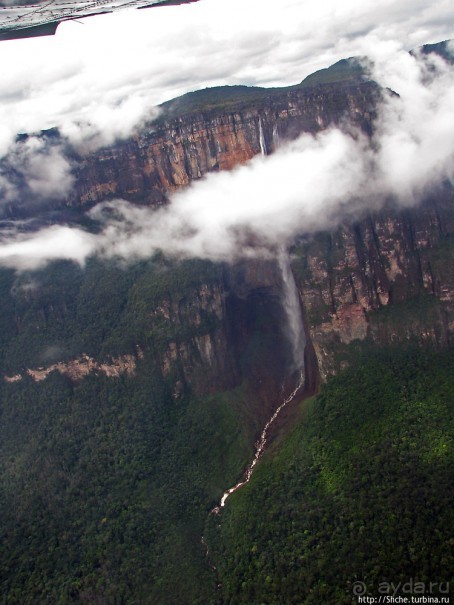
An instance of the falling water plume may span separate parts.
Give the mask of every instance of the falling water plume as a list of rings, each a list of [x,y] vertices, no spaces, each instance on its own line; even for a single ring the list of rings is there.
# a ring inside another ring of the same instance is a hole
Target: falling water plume
[[[283,246],[278,252],[278,262],[282,276],[282,303],[286,318],[286,332],[292,349],[292,374],[298,370],[298,379],[295,388],[291,393],[278,407],[263,429],[259,439],[255,445],[255,454],[241,481],[224,493],[219,504],[211,511],[215,514],[219,514],[229,496],[250,481],[255,468],[265,449],[270,429],[284,407],[292,401],[304,385],[304,352],[306,344],[306,340],[302,318],[299,294],[296,285],[290,265],[290,260],[287,252]]]
[[[280,144],[279,134],[277,124],[275,124],[273,128],[272,136],[273,142],[274,150],[278,149]]]
[[[261,154],[264,156],[268,156],[266,145],[262,123],[261,118],[259,118],[259,138]]]
[[[301,310],[300,299],[299,295],[291,268],[288,254],[284,247],[281,247],[278,252],[278,263],[281,271],[282,279],[282,303],[286,317],[286,333],[291,345],[292,355],[292,371],[304,372],[304,352],[306,344],[306,340]]]

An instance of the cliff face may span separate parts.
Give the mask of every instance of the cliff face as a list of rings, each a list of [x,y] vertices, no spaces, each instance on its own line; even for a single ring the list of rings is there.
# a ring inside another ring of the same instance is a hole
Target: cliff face
[[[329,234],[320,234],[310,241],[300,242],[296,248],[293,263],[302,299],[309,335],[314,347],[321,376],[325,378],[348,363],[348,348],[351,343],[374,341],[384,344],[413,338],[440,344],[448,342],[452,332],[453,277],[449,271],[450,243],[453,228],[452,189],[448,187],[441,190],[420,209],[399,213],[390,209]],[[91,205],[109,197],[119,197],[152,205],[165,203],[168,195],[211,171],[228,170],[262,152],[273,153],[280,141],[292,139],[304,132],[313,133],[346,120],[369,133],[375,114],[374,108],[379,92],[372,82],[351,82],[343,85],[317,87],[307,90],[290,90],[246,103],[197,111],[193,109],[177,117],[168,117],[178,111],[178,102],[166,109],[157,123],[150,125],[129,141],[79,160],[76,187],[69,204]],[[250,270],[244,262],[240,287],[238,268],[229,269],[230,275],[236,275],[234,291],[253,289],[251,284],[263,293],[267,288],[278,296],[280,278],[261,275],[256,263]],[[211,341],[194,345],[202,357],[220,370],[215,352],[221,346]],[[175,346],[167,351],[167,365],[186,354]]]
[[[232,267],[197,261],[174,263],[158,258],[124,269],[98,261],[89,262],[83,270],[69,263],[54,264],[39,272],[17,276],[11,271],[0,271],[2,298],[0,364],[3,383],[7,384],[50,381],[60,374],[78,388],[86,378],[113,381],[130,379],[140,381],[149,374],[164,387],[170,400],[181,406],[188,396],[203,397],[241,387],[246,407],[250,406],[254,425],[263,426],[282,395],[283,382],[290,362],[280,295],[280,275],[276,263],[269,261],[245,262]]]
[[[277,258],[244,260],[228,266],[195,259],[176,262],[161,255],[126,266],[105,259],[89,258],[83,268],[67,261],[55,261],[39,271],[19,273],[0,267],[0,462],[3,472],[4,516],[2,542],[8,602],[147,603],[215,602],[218,598],[200,541],[208,513],[253,460],[255,442],[280,403],[292,392],[296,382],[283,297],[285,280]],[[300,238],[289,251],[306,333],[305,393],[313,394],[321,382],[376,346],[413,342],[441,347],[452,340],[454,325],[454,197],[452,187],[444,186],[419,208],[398,212],[391,207],[333,231]],[[112,195],[151,205],[167,202],[168,194],[210,171],[229,169],[262,151],[272,152],[280,140],[319,130],[347,118],[367,132],[373,120],[376,87],[367,83],[287,92],[241,106],[193,111],[175,117],[176,108],[129,141],[84,157],[74,157],[75,187],[70,200],[46,202],[46,209],[70,210],[71,217]],[[286,430],[292,424],[295,408],[287,407],[279,418]],[[293,457],[287,477],[296,477]],[[316,431],[317,450],[326,444]]]
[[[172,117],[164,110],[160,119],[144,128],[132,139],[84,157],[77,158],[76,185],[73,193],[67,203],[74,205],[91,205],[109,197],[118,197],[151,205],[164,203],[168,195],[211,171],[228,170],[250,159],[261,151],[260,132],[262,127],[266,152],[271,153],[282,140],[292,139],[304,132],[316,132],[345,120],[367,131],[374,113],[374,103],[378,95],[376,86],[370,82],[345,86],[317,88],[308,91],[296,90],[273,95],[247,105],[194,111],[179,117]]]
[[[350,349],[374,343],[386,344],[414,339],[440,345],[449,342],[453,328],[452,236],[454,224],[452,187],[441,187],[421,208],[399,212],[390,208],[332,233],[321,233],[309,239],[301,239],[292,251],[292,264],[300,294],[308,339],[307,379],[314,390],[319,374],[324,379],[350,362]],[[272,153],[282,141],[292,139],[304,132],[312,133],[346,121],[368,133],[372,127],[379,90],[374,83],[351,81],[305,89],[270,90],[256,99],[230,102],[217,99],[215,104],[199,99],[201,107],[178,100],[165,106],[160,118],[129,140],[85,156],[73,157],[75,187],[63,206],[83,209],[114,196],[149,205],[165,204],[170,194],[211,171],[228,170],[261,152]],[[208,281],[190,269],[191,285],[189,289],[177,280],[149,299],[136,283],[118,321],[124,323],[125,333],[131,334],[131,317],[138,313],[147,315],[126,351],[121,346],[107,353],[114,355],[135,354],[136,345],[153,352],[163,377],[170,385],[175,400],[189,388],[200,395],[240,385],[246,373],[268,402],[277,396],[290,361],[285,343],[281,297],[281,276],[276,262],[248,260],[231,267],[217,267]],[[28,293],[33,311],[26,311],[37,325],[66,324],[72,302],[59,306],[48,300],[42,306]],[[21,347],[27,333],[22,310],[14,317]],[[63,348],[73,352],[73,362],[86,352],[83,341]],[[87,352],[99,363],[107,361],[105,346]],[[90,305],[75,309],[74,316],[87,316]],[[38,359],[28,362],[28,369],[42,366]],[[13,365],[10,374],[21,370]]]
[[[438,197],[429,200],[420,208],[398,213],[392,210],[369,216],[360,222],[330,234],[321,234],[309,242],[301,243],[297,250],[295,269],[321,374],[323,379],[342,368],[348,360],[348,345],[366,341],[380,344],[403,343],[413,340],[438,346],[447,344],[453,336],[454,288],[452,236],[454,226],[453,217],[453,193],[450,189],[439,193]]]

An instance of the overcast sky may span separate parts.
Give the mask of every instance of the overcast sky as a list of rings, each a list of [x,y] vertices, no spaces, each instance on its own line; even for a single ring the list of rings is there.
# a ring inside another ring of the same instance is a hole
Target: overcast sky
[[[54,37],[0,42],[0,62],[3,68],[0,83],[0,155],[4,154],[16,132],[31,132],[57,125],[75,140],[100,133],[99,142],[110,142],[116,137],[127,136],[142,119],[152,113],[153,106],[190,90],[222,84],[240,84],[272,86],[296,83],[315,70],[329,65],[341,58],[364,53],[387,42],[408,49],[427,43],[454,37],[454,9],[452,0],[325,0],[201,0],[196,3],[182,6],[120,11],[114,14],[63,23]]]

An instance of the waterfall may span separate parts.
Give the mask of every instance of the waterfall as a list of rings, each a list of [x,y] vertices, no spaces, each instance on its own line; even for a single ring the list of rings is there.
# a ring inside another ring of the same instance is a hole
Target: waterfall
[[[278,251],[278,263],[281,271],[283,288],[282,293],[282,303],[286,317],[286,333],[291,345],[292,353],[292,371],[304,372],[304,352],[306,344],[306,338],[302,318],[299,293],[297,289],[291,268],[288,254],[284,247],[280,247]]]
[[[277,150],[280,144],[278,129],[277,124],[275,124],[273,128],[273,132],[272,134],[274,150]]]
[[[292,374],[298,371],[298,379],[293,391],[282,401],[264,427],[258,440],[255,445],[255,455],[242,478],[236,485],[224,492],[219,505],[214,508],[211,512],[215,514],[219,514],[230,495],[249,482],[256,466],[265,450],[270,429],[285,406],[295,398],[304,385],[304,355],[306,340],[302,318],[299,294],[290,265],[289,255],[284,247],[280,247],[278,251],[278,263],[282,277],[282,304],[286,319],[286,335],[291,345],[292,355]]]
[[[267,151],[265,139],[263,129],[261,118],[259,116],[259,138],[261,154],[265,157],[267,155]]]

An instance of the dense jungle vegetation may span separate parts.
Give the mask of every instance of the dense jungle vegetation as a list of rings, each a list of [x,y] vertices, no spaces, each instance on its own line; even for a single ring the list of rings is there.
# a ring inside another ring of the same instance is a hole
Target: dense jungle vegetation
[[[454,376],[451,351],[407,350],[367,351],[348,369],[329,381],[318,397],[302,403],[300,416],[289,434],[275,441],[258,466],[251,483],[231,496],[220,517],[208,514],[225,489],[233,485],[252,456],[257,429],[251,414],[251,390],[245,385],[199,397],[186,387],[176,400],[171,376],[163,380],[159,357],[168,340],[183,340],[216,327],[216,318],[206,312],[197,323],[168,324],[149,321],[150,311],[163,296],[172,300],[191,295],[199,285],[220,279],[215,265],[193,261],[173,267],[160,258],[126,270],[91,260],[84,270],[63,261],[32,275],[1,271],[1,358],[4,372],[22,371],[24,378],[17,383],[0,382],[0,602],[4,605],[98,604],[103,605],[299,605],[352,603],[351,585],[357,578],[373,586],[385,580],[447,581],[452,570],[450,524]],[[37,384],[22,369],[85,353],[98,357],[133,351],[137,343],[145,350],[134,377],[87,376],[77,384],[56,372]],[[204,533],[219,578],[210,569],[201,540]],[[263,334],[254,344],[270,348],[263,316]]]
[[[253,423],[242,421],[241,410],[248,409],[244,388],[199,398],[184,387],[180,398],[173,397],[174,376],[163,379],[161,368],[162,353],[168,340],[185,340],[216,328],[216,317],[198,310],[198,322],[189,323],[187,313],[177,322],[149,321],[158,300],[186,300],[204,283],[209,285],[218,275],[218,269],[208,263],[190,262],[173,266],[158,258],[124,270],[116,264],[90,261],[84,269],[63,261],[36,272],[17,276],[11,271],[0,271],[1,300],[0,333],[2,368],[6,374],[21,371],[24,379],[13,384],[0,379],[0,603],[15,605],[65,603],[182,603],[208,603],[214,588],[201,540],[206,514],[221,495],[226,482],[234,482],[253,452]],[[138,343],[144,350],[134,377],[109,378],[93,374],[76,383],[54,371],[44,382],[35,383],[25,370],[88,353],[97,359],[133,351]]]
[[[340,605],[354,602],[351,588],[355,581],[364,581],[370,595],[377,596],[380,583],[385,582],[448,582],[454,569],[452,532],[453,522],[452,501],[454,368],[452,351],[437,352],[419,349],[400,350],[394,349],[375,352],[329,381],[318,396],[303,404],[299,422],[290,435],[266,454],[249,484],[231,496],[220,519],[210,519],[208,535],[222,585],[222,602],[232,605],[316,605]]]

